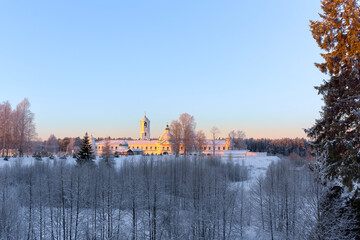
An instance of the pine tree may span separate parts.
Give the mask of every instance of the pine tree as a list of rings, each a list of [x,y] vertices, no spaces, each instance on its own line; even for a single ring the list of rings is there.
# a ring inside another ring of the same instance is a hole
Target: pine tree
[[[320,21],[310,21],[310,25],[313,36],[322,50],[326,52],[321,54],[326,62],[314,64],[323,72],[330,74],[330,79],[316,88],[319,94],[323,95],[325,106],[322,107],[321,118],[317,120],[314,126],[306,131],[309,137],[313,139],[312,144],[317,156],[323,172],[324,176],[332,180],[338,180],[351,191],[355,183],[359,182],[360,178],[360,80],[359,72],[360,68],[359,62],[360,58],[360,12],[358,4],[356,0],[322,0],[322,5],[323,13],[319,16],[323,19]]]
[[[88,134],[86,133],[82,141],[81,147],[79,152],[76,156],[77,160],[76,160],[78,165],[82,165],[87,163],[92,164],[94,163],[94,154],[92,150],[92,147],[89,140]]]

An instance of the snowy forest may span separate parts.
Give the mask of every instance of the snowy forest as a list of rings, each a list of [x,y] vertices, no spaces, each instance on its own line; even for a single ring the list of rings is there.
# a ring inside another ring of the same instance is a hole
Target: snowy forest
[[[266,166],[266,171],[257,168],[265,174],[254,176],[254,168],[250,169],[256,158],[238,159],[213,156],[126,156],[115,158],[108,147],[99,158],[93,155],[89,137],[85,135],[75,159],[60,157],[12,158],[9,163],[1,166],[0,173],[0,239],[7,239],[246,239],[332,239],[352,239],[356,236],[350,231],[356,228],[356,219],[351,207],[344,206],[342,199],[343,189],[335,188],[329,191],[323,181],[317,163],[303,160],[277,159]]]
[[[70,164],[60,159],[38,161],[33,165],[23,165],[20,159],[13,166],[1,168],[0,178],[0,194],[1,198],[0,213],[0,239],[247,239],[256,235],[262,239],[328,239],[323,237],[332,235],[340,229],[334,221],[344,224],[352,223],[352,218],[328,208],[328,218],[325,222],[318,213],[325,207],[320,204],[325,194],[325,188],[318,180],[317,171],[311,171],[310,164],[303,161],[292,161],[284,159],[270,165],[264,176],[258,178],[249,185],[248,169],[241,162],[223,161],[218,158],[206,157],[143,156],[138,158],[126,157],[118,169],[101,158],[98,164]]]
[[[314,64],[327,78],[315,88],[324,102],[319,118],[310,128],[304,129],[308,139],[297,138],[293,139],[285,138],[276,140],[245,138],[242,131],[229,133],[237,142],[237,149],[247,148],[252,151],[264,151],[277,156],[237,157],[213,156],[190,155],[190,151],[197,151],[206,137],[202,131],[196,133],[192,116],[188,115],[189,123],[185,128],[181,118],[170,123],[175,136],[177,149],[183,144],[187,148],[183,155],[123,156],[115,157],[108,147],[100,156],[94,156],[87,133],[83,139],[70,137],[58,139],[52,134],[47,141],[36,140],[34,115],[30,110],[30,103],[26,98],[13,109],[8,101],[0,105],[0,147],[1,151],[0,172],[0,239],[55,240],[64,239],[150,239],[195,239],[223,240],[232,239],[283,239],[334,240],[343,239],[360,240],[360,36],[360,9],[358,0],[322,0],[319,20],[310,20],[310,30],[316,42],[322,51],[321,56],[325,62]],[[211,131],[214,144],[219,130],[214,126]]]

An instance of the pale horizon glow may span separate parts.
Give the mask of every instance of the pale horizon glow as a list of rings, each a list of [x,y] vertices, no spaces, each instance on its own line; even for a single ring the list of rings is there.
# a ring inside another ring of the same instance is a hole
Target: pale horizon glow
[[[87,132],[95,137],[126,137],[139,138],[140,122],[145,110],[151,122],[151,138],[159,137],[164,131],[165,125],[176,119],[184,112],[194,116],[197,124],[196,130],[203,130],[208,138],[210,128],[215,125],[221,130],[219,137],[226,137],[231,130],[243,130],[248,138],[261,138],[306,137],[303,130],[313,125],[321,109],[322,102],[313,86],[319,85],[327,77],[318,71],[312,63],[321,61],[319,49],[309,30],[309,19],[318,19],[320,0],[289,1],[283,0],[257,2],[231,1],[199,1],[161,1],[141,2],[127,1],[64,1],[58,2],[28,1],[0,2],[0,80],[1,91],[0,102],[8,100],[13,108],[26,97],[30,101],[39,137],[45,141],[52,133],[58,138],[83,136]]]

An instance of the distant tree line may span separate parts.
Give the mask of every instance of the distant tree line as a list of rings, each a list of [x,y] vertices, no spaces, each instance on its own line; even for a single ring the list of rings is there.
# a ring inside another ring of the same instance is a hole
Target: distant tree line
[[[82,141],[80,137],[72,137],[56,138],[56,136],[52,134],[51,134],[49,138],[47,140],[43,141],[34,141],[32,145],[33,145],[33,148],[32,148],[35,153],[39,154],[44,157],[51,155],[57,154],[62,155],[67,155],[69,156],[74,154],[78,152],[80,148]]]
[[[291,153],[295,153],[301,157],[305,157],[309,152],[309,146],[307,140],[303,138],[298,138],[290,139],[292,138],[272,139],[268,139],[264,138],[258,139],[251,138],[246,140],[246,144],[249,151],[256,152],[266,152],[272,155],[280,154],[288,157]]]
[[[34,121],[34,114],[30,110],[30,103],[26,98],[17,105],[15,109],[12,109],[11,104],[7,101],[0,104],[0,142],[1,156],[4,157],[8,156],[10,153],[14,154],[14,151],[21,156],[28,153],[32,151],[32,142],[36,136],[35,126]]]

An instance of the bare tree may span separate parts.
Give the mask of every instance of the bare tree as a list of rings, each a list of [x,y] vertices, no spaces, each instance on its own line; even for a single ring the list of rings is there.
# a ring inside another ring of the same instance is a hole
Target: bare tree
[[[200,131],[197,131],[195,141],[195,150],[200,154],[202,153],[203,149],[203,147],[206,141],[206,137],[203,131],[202,130],[198,130]]]
[[[245,132],[244,132],[240,130],[234,131],[236,130],[232,130],[229,134],[229,138],[231,139],[231,143],[232,143],[231,149],[236,149],[238,150],[247,149],[247,146],[245,140],[246,136]]]
[[[58,152],[59,148],[59,144],[57,138],[52,134],[51,134],[47,141],[46,140],[46,144],[45,147],[47,152],[54,154]]]
[[[173,138],[172,140],[173,144],[173,150],[176,155],[178,155],[180,150],[181,141],[182,137],[182,130],[180,122],[177,120],[173,120],[171,123],[170,128],[170,132]]]
[[[30,110],[30,105],[29,101],[25,98],[22,102],[18,104],[14,114],[14,126],[14,134],[16,145],[17,148],[20,156],[24,156],[22,155],[29,149],[30,141],[36,136],[35,127],[33,120],[34,120],[34,115]]]
[[[0,120],[2,124],[0,127],[2,128],[2,132],[1,130],[2,136],[2,155],[4,158],[5,154],[5,148],[7,151],[6,155],[7,155],[9,147],[11,133],[10,128],[11,130],[11,115],[12,111],[10,103],[7,101],[0,105]]]
[[[109,140],[105,140],[105,143],[103,148],[102,151],[101,159],[101,163],[103,163],[108,167],[113,167],[115,163],[114,160],[114,156],[110,148],[110,142]]]
[[[184,113],[180,115],[179,119],[182,129],[182,141],[184,149],[184,154],[186,155],[187,153],[192,151],[194,147],[195,134],[195,130],[196,124],[193,116],[192,116],[187,113]]]
[[[215,155],[216,147],[216,139],[217,135],[221,132],[220,131],[216,126],[213,126],[210,131],[212,136],[213,150],[213,155]]]
[[[183,152],[185,154],[194,150],[195,146],[195,140],[196,136],[195,131],[196,124],[194,120],[194,117],[188,114],[188,113],[184,113],[180,115],[179,120],[175,120],[171,122],[170,131],[173,138],[172,140],[173,144],[173,150],[176,155],[178,155],[181,149]]]
[[[67,146],[66,150],[67,154],[71,154],[75,152],[76,148],[75,150],[75,140],[74,138],[70,138],[70,141],[68,145]]]

